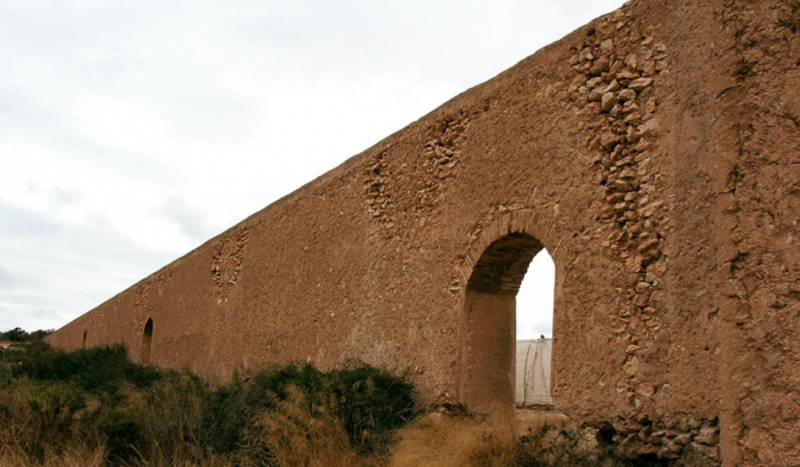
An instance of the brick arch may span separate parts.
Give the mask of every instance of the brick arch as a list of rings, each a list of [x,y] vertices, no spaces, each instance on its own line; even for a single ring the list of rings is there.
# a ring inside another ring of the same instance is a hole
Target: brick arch
[[[531,261],[542,249],[546,249],[556,263],[556,274],[558,278],[558,264],[557,253],[561,243],[550,236],[552,224],[545,222],[546,216],[536,215],[535,209],[522,209],[506,212],[482,229],[482,234],[469,247],[466,257],[468,265],[462,268],[462,274],[465,279],[463,302],[461,353],[461,368],[459,380],[459,401],[478,412],[494,406],[513,408],[514,392],[516,330],[516,296]],[[559,300],[557,287],[555,308]],[[557,331],[554,323],[554,339]]]
[[[525,233],[510,233],[489,245],[477,262],[467,283],[467,289],[475,291],[504,295],[516,295],[532,258],[544,247],[537,239]]]

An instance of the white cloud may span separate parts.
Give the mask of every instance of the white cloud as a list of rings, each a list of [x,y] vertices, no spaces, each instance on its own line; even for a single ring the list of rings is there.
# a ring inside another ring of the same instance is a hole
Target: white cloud
[[[540,338],[541,334],[547,337],[552,336],[552,327],[555,280],[555,267],[552,258],[544,248],[534,257],[524,278],[517,296],[517,340]]]

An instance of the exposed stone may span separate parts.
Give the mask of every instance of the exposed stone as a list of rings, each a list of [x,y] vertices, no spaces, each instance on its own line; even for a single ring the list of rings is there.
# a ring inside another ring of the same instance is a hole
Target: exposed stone
[[[569,88],[568,86],[568,93],[571,94],[576,93],[581,86],[585,83],[584,77],[579,75],[579,76],[574,77],[576,78],[571,81]]]
[[[700,429],[699,433],[695,436],[694,441],[701,444],[708,446],[713,446],[717,445],[719,441],[718,436],[719,431],[717,427],[711,426],[705,426]]]
[[[656,69],[656,64],[655,60],[646,60],[641,63],[638,69],[643,75],[647,76],[651,76],[655,74],[657,70]]]
[[[644,253],[650,251],[659,245],[660,242],[656,239],[652,239],[642,243],[638,248],[639,253]]]
[[[624,117],[624,122],[631,125],[637,125],[641,123],[641,114],[638,112],[634,111]]]
[[[615,79],[613,79],[604,90],[605,93],[609,93],[617,91],[619,89],[619,85],[618,81]]]
[[[630,100],[624,103],[623,113],[627,114],[638,112],[639,108],[639,107],[635,100]]]
[[[630,101],[636,98],[636,92],[630,89],[622,89],[624,90],[620,91],[618,97],[621,102]]]
[[[634,54],[628,54],[625,59],[624,63],[630,68],[632,69],[636,69],[637,67],[638,61],[638,57]]]
[[[617,76],[620,72],[622,69],[623,65],[621,61],[617,60],[612,63],[608,73],[613,76]]]
[[[660,122],[654,118],[650,120],[639,126],[638,133],[640,137],[644,137],[656,134],[660,129]]]
[[[637,142],[640,138],[639,134],[635,128],[631,126],[629,126],[626,131],[626,140],[631,143],[633,143]]]
[[[621,140],[620,136],[612,132],[609,131],[602,134],[601,139],[601,146],[604,148],[613,148]]]
[[[649,457],[658,453],[659,447],[656,445],[648,443],[641,446],[636,452],[637,456]]]
[[[617,192],[619,193],[613,193],[607,196],[606,200],[610,203],[612,203],[613,204],[624,200],[626,194],[621,192]]]
[[[719,456],[717,447],[712,448],[707,446],[700,445],[695,443],[691,443],[685,447],[678,462],[682,465],[688,466],[707,467],[717,467],[719,464]]]
[[[639,366],[639,359],[635,356],[633,356],[628,359],[623,366],[624,372],[629,375],[634,375],[638,372]]]
[[[602,101],[601,100],[604,94],[603,89],[599,87],[595,87],[597,88],[592,89],[588,96],[588,100],[592,102]]]
[[[602,109],[607,112],[611,110],[617,102],[616,96],[611,92],[607,92],[602,95]]]
[[[643,90],[651,85],[653,81],[652,78],[639,78],[630,82],[628,86],[631,89],[638,92]]]
[[[676,445],[672,443],[666,443],[658,451],[656,456],[660,459],[678,459],[680,456],[682,450],[681,447]]]
[[[586,81],[585,84],[588,88],[593,89],[602,84],[603,84],[603,81],[601,77],[595,77]]]
[[[609,70],[610,64],[608,57],[602,56],[596,60],[590,69],[590,74],[597,75]]]
[[[628,180],[621,179],[617,179],[612,182],[612,187],[618,191],[625,192],[630,191],[635,185]]]
[[[644,106],[644,115],[648,116],[648,118],[655,112],[656,108],[656,101],[655,97],[650,97],[652,98],[648,99]]]

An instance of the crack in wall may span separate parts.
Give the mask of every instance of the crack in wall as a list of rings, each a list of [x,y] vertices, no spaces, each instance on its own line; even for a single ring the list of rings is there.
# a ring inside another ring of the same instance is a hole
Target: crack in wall
[[[787,385],[787,376],[780,364],[781,360],[797,361],[781,343],[785,338],[786,326],[780,324],[793,306],[789,297],[792,279],[785,248],[773,232],[785,231],[790,237],[797,232],[797,221],[792,227],[780,205],[771,205],[768,199],[775,187],[765,186],[766,170],[775,164],[787,169],[793,163],[776,164],[770,157],[770,148],[776,153],[771,157],[784,158],[787,154],[771,146],[771,132],[788,123],[796,131],[796,110],[788,109],[780,93],[782,80],[763,81],[766,72],[774,76],[777,70],[791,71],[796,66],[790,52],[798,49],[795,24],[800,20],[800,2],[775,1],[759,5],[737,0],[725,1],[721,15],[723,23],[733,36],[732,54],[737,60],[731,72],[737,83],[735,91],[727,93],[728,107],[739,118],[735,130],[736,157],[729,172],[728,189],[732,199],[724,213],[731,218],[730,230],[726,239],[735,252],[724,274],[730,285],[724,296],[731,301],[731,319],[734,332],[728,338],[739,350],[727,372],[738,375],[730,380],[731,401],[725,405],[730,419],[727,423],[734,463],[776,463],[789,458],[775,457],[775,445],[780,455],[790,456],[794,445],[794,459],[798,459],[797,440],[775,438],[778,424],[765,426],[757,420],[768,418],[787,426],[798,424],[797,406],[776,408],[773,401],[765,402],[764,395]],[[783,193],[791,197],[791,187]]]

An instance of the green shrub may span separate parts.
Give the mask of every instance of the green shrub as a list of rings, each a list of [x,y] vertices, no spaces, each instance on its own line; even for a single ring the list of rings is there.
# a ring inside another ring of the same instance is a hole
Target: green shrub
[[[119,385],[125,383],[140,387],[146,387],[160,378],[160,372],[154,368],[133,364],[128,358],[126,349],[120,345],[79,350],[70,353],[51,349],[47,344],[40,342],[29,347],[26,356],[14,370],[15,376],[25,376],[42,381],[70,381],[87,391],[98,391],[115,392],[119,390]]]
[[[416,416],[413,389],[410,383],[389,373],[364,365],[358,365],[351,368],[338,369],[326,374],[325,389],[334,399],[332,406],[333,413],[342,420],[351,443],[360,453],[372,453],[388,444],[388,436],[395,430]]]
[[[245,375],[236,375],[230,383],[213,388],[188,371],[160,370],[131,363],[123,346],[90,348],[69,353],[51,349],[43,342],[33,341],[0,368],[0,446],[13,448],[11,453],[32,463],[44,462],[46,458],[80,452],[92,454],[102,453],[107,465],[202,465],[210,463],[241,465],[276,465],[276,448],[284,459],[298,459],[286,454],[299,446],[317,446],[321,443],[338,443],[341,458],[364,456],[384,452],[394,430],[415,416],[413,388],[408,382],[385,371],[358,364],[324,373],[309,365],[287,365]],[[317,428],[331,425],[331,430]]]
[[[301,366],[289,365],[259,372],[244,378],[237,375],[229,385],[220,388],[212,394],[209,418],[211,444],[216,452],[226,453],[248,444],[241,437],[248,427],[252,430],[253,414],[275,410],[279,403],[287,400],[292,388],[299,390],[307,410],[312,411],[329,410],[341,420],[352,445],[359,453],[368,454],[381,449],[388,442],[390,433],[416,415],[413,388],[404,378],[395,376],[388,372],[364,365],[358,365],[323,373],[309,364]]]
[[[14,342],[26,342],[39,341],[51,333],[53,332],[49,330],[40,330],[29,333],[18,327],[4,332],[0,332],[0,340],[6,340]]]

